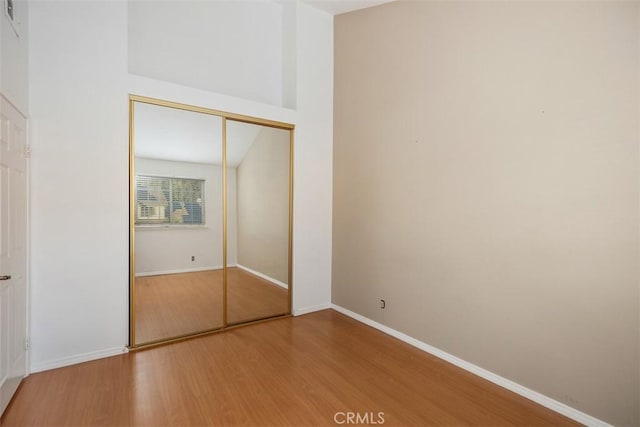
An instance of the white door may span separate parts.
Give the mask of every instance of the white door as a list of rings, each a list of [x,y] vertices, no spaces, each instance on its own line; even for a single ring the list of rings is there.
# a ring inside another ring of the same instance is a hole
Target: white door
[[[0,414],[4,411],[21,381],[26,374],[26,363],[27,293],[26,272],[27,182],[26,119],[0,94],[0,317]]]

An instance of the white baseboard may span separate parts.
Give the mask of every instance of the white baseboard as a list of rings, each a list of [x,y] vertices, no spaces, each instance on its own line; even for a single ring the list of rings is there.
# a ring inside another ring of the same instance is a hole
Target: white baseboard
[[[52,360],[32,365],[30,371],[32,373],[40,372],[63,367],[90,361],[99,359],[123,354],[128,352],[127,347],[116,347],[112,348],[65,357],[60,359]]]
[[[135,277],[140,277],[160,275],[175,274],[183,273],[196,272],[211,270],[215,270],[222,269],[222,266],[206,266],[204,267],[200,267],[185,269],[180,269],[159,271],[147,272],[136,273]]]
[[[251,269],[247,267],[240,264],[238,264],[235,266],[246,271],[252,274],[268,281],[285,289],[288,289],[288,285],[285,283],[264,274]]]
[[[298,316],[318,311],[325,310],[331,308],[332,308],[332,304],[328,303],[324,304],[321,304],[302,308],[296,309],[294,309],[292,314],[295,316]]]
[[[331,308],[345,315],[385,333],[461,368],[537,403],[556,412],[574,420],[584,425],[591,427],[612,427],[611,425],[603,421],[582,412],[565,404],[491,372],[439,349],[377,322],[335,304],[331,304]]]

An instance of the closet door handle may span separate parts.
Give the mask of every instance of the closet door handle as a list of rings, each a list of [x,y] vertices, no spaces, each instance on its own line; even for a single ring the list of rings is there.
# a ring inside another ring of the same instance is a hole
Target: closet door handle
[[[12,276],[10,275],[2,275],[4,276],[0,276],[0,281],[9,280],[10,280]]]

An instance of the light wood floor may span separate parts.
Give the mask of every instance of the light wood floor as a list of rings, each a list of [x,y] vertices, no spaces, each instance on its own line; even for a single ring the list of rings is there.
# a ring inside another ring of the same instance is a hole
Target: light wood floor
[[[136,278],[136,343],[138,344],[222,327],[222,270],[206,270],[208,271],[140,277]],[[287,290],[241,269],[234,267],[228,269],[228,323],[232,324],[288,313],[288,301]]]
[[[92,426],[233,425],[274,426],[335,425],[334,417],[337,412],[384,413],[384,425],[449,426],[560,426],[577,424],[536,404],[334,311],[326,310],[295,318],[284,318],[165,346],[35,374],[26,379],[0,422],[0,426]]]

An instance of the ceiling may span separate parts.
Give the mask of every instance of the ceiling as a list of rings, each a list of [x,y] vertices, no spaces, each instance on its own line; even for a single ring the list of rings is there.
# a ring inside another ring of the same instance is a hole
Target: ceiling
[[[135,156],[144,158],[221,165],[222,153],[222,121],[220,117],[205,114],[137,102],[135,106],[134,122],[135,142]],[[227,166],[234,167],[238,166],[260,132],[261,126],[227,120]]]
[[[312,6],[325,11],[333,15],[337,15],[382,4],[390,2],[395,0],[307,0],[306,3]]]

